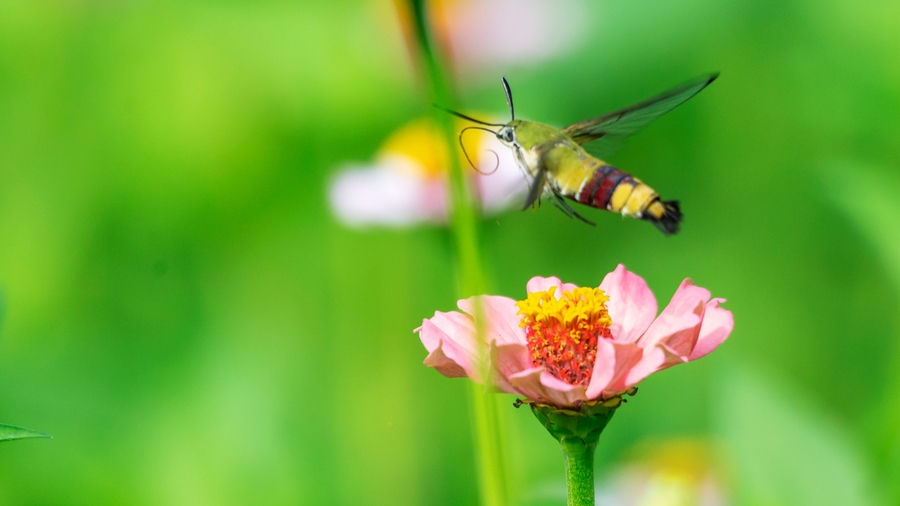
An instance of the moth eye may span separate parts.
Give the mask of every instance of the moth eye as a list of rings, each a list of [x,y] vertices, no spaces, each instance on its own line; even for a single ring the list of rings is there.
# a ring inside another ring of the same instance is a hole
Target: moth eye
[[[506,130],[503,135],[504,140],[508,142],[512,142],[513,138],[513,134],[512,130]]]

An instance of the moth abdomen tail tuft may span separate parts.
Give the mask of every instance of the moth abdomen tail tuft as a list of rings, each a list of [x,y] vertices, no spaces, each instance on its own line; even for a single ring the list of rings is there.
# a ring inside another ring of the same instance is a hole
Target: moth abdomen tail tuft
[[[658,229],[666,235],[671,235],[675,234],[679,231],[681,222],[683,218],[678,201],[660,201],[658,200],[651,205],[650,212],[645,214],[645,219],[652,222]]]

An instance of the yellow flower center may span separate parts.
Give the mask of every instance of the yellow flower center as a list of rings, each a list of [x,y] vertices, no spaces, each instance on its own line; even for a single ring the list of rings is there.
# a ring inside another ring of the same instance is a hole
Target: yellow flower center
[[[590,381],[596,356],[599,338],[612,338],[609,329],[612,322],[606,307],[609,297],[599,288],[575,288],[571,291],[564,291],[558,300],[555,295],[556,286],[545,291],[529,293],[527,299],[516,303],[521,317],[520,326],[525,329],[531,360],[535,367],[543,367],[556,377],[573,385],[587,386]]]

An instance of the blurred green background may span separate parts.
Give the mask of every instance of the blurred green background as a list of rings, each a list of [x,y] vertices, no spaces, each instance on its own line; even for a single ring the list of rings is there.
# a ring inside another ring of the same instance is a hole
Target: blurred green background
[[[0,444],[0,504],[386,504],[472,504],[477,496],[464,380],[449,380],[420,364],[426,353],[412,330],[434,312],[456,306],[450,232],[436,227],[354,230],[341,225],[327,208],[326,185],[342,162],[369,160],[390,131],[429,111],[390,2],[376,2],[0,0],[0,281],[7,306],[0,337],[0,421],[51,433],[55,439]],[[690,437],[714,448],[712,462],[733,505],[896,504],[900,499],[900,224],[900,10],[895,0],[667,1],[580,3],[582,37],[554,58],[469,71],[457,80],[466,107],[506,114],[498,76],[507,75],[515,90],[518,116],[563,125],[645,98],[709,70],[723,73],[711,87],[634,138],[613,161],[681,204],[686,216],[682,234],[666,238],[648,224],[588,210],[596,229],[569,220],[548,206],[535,213],[513,211],[483,223],[482,235],[493,292],[520,299],[531,275],[555,275],[582,285],[595,285],[620,262],[644,277],[663,305],[686,276],[727,300],[738,324],[730,340],[709,358],[650,377],[605,432],[598,450],[598,481],[654,443]],[[503,401],[514,499],[521,505],[564,504],[562,459],[556,442],[511,397]]]

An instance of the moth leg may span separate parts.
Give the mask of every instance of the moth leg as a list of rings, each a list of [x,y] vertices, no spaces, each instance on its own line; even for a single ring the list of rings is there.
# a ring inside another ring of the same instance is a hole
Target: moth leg
[[[564,207],[560,204],[557,196],[554,192],[553,198],[549,200],[553,206],[569,218],[575,217]]]
[[[555,191],[553,191],[553,201],[556,206],[566,214],[570,217],[574,217],[587,224],[592,226],[596,226],[596,224],[585,218],[576,212],[565,200],[562,195]]]

